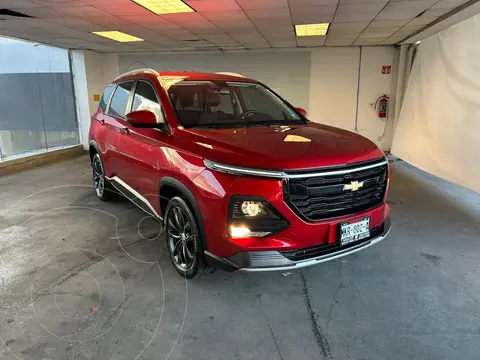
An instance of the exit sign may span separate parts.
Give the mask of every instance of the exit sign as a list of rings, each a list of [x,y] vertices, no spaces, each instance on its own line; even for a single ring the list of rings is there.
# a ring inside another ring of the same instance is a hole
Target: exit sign
[[[382,74],[391,74],[391,65],[383,65],[382,68]]]

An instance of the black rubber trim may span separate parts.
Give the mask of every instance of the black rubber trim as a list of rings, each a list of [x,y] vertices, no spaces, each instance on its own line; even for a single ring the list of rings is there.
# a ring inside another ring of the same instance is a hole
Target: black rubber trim
[[[193,210],[198,223],[200,234],[201,232],[202,244],[205,252],[208,248],[208,244],[204,227],[203,218],[201,213],[200,208],[194,196],[191,192],[183,183],[176,179],[171,177],[162,177],[159,182],[158,189],[158,194],[160,194],[163,186],[168,185],[176,189],[187,199]],[[159,202],[161,199],[159,196]],[[164,216],[161,213],[160,216]]]
[[[89,147],[93,147],[97,152],[97,153],[101,154],[101,152],[97,142],[94,140],[89,140]]]
[[[206,251],[205,250],[204,254],[206,262],[209,267],[221,269],[228,272],[232,272],[240,269],[238,266],[228,261],[227,259],[218,257]]]

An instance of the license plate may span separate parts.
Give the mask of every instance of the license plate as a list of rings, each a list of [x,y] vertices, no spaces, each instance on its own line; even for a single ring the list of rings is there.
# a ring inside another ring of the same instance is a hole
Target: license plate
[[[340,227],[340,241],[342,245],[357,241],[363,239],[368,238],[370,235],[369,227],[370,223],[370,218],[366,216],[363,220],[355,221],[346,223],[342,223]]]

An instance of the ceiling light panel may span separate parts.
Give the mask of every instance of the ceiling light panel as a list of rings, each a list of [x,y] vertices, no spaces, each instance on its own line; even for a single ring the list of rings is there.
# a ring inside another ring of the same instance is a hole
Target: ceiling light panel
[[[94,31],[93,34],[108,38],[119,42],[138,42],[145,41],[142,39],[134,36],[118,31]]]
[[[181,0],[131,0],[138,4],[156,14],[166,14],[183,13],[194,12],[196,11]]]
[[[321,23],[317,24],[311,24],[295,25],[295,31],[297,36],[315,36],[326,35],[327,31],[328,31],[329,23]]]

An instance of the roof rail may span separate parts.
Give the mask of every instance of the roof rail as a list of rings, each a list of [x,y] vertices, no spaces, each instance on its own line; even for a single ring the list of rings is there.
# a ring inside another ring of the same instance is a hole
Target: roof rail
[[[245,76],[244,75],[232,72],[216,72],[216,74],[223,75],[233,76],[245,78]]]
[[[158,76],[160,74],[155,70],[147,68],[142,68],[140,69],[136,69],[122,74],[116,77],[114,80],[115,81],[125,76],[129,75],[133,75],[141,73],[151,73]]]

